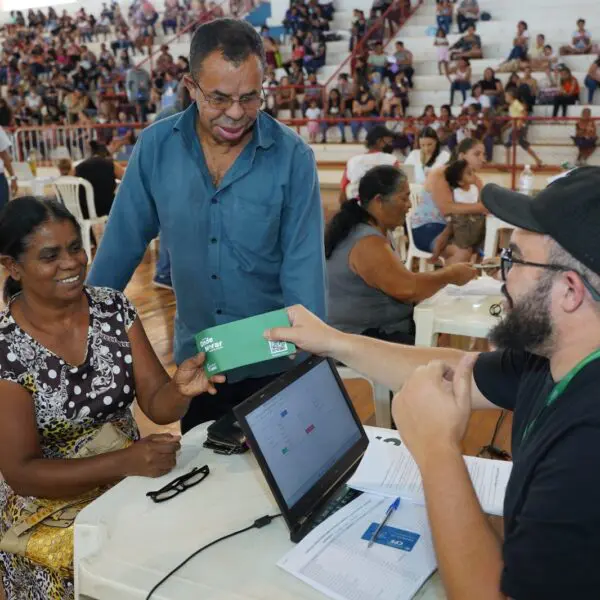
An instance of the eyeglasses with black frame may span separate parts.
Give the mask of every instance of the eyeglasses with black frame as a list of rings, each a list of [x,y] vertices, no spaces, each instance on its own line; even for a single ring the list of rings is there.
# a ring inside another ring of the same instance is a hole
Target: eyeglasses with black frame
[[[194,468],[190,472],[175,479],[157,491],[150,491],[145,496],[150,497],[156,503],[164,502],[174,497],[190,488],[199,484],[209,475],[210,470],[207,464],[203,466]]]
[[[206,93],[198,83],[194,79],[190,77],[190,79],[200,92],[211,108],[224,112],[230,108],[237,101],[244,111],[253,111],[262,108],[264,101],[264,91],[258,92],[254,92],[235,98],[231,96],[216,94],[212,94]]]
[[[509,247],[502,250],[501,255],[501,273],[503,281],[506,281],[509,273],[513,265],[527,266],[541,268],[557,272],[574,272],[581,278],[584,285],[592,297],[596,302],[600,302],[600,292],[595,289],[584,275],[572,268],[563,265],[531,262],[520,259],[513,256],[513,248]]]

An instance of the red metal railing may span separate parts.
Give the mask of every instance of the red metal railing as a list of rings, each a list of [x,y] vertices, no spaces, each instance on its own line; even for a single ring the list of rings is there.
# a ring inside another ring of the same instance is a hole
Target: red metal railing
[[[113,136],[119,129],[138,132],[147,126],[147,123],[129,122],[124,123],[116,122],[104,124],[89,124],[85,125],[5,128],[13,137],[13,156],[15,160],[22,161],[26,160],[31,151],[35,150],[38,158],[49,157],[54,161],[56,157],[51,155],[59,148],[66,149],[73,159],[82,158],[85,153],[86,145],[90,140],[107,138],[111,135],[103,136],[102,131],[112,130]],[[329,118],[309,119],[303,118],[280,120],[294,129],[300,134],[306,134],[305,129],[309,122],[326,123],[332,128],[341,123],[349,125],[353,122],[370,123],[385,123],[393,130],[397,128],[399,133],[406,122],[419,123],[420,118],[411,117],[403,118],[377,117],[353,118]],[[529,136],[537,124],[549,124],[566,127],[575,125],[579,118],[573,117],[558,118],[546,117],[531,117],[519,119],[512,119],[508,117],[497,117],[496,123],[509,125],[515,121],[527,121],[530,125]],[[517,153],[518,139],[514,135],[510,149],[510,160],[506,163],[487,163],[487,167],[503,172],[510,172],[512,177],[512,188],[516,189],[518,174],[524,165],[517,163]],[[571,144],[571,135],[575,133],[572,126],[564,136],[565,144],[548,143],[539,145],[555,146]],[[545,164],[541,170],[548,173],[556,172],[560,165],[556,164]],[[600,117],[593,117],[592,119],[598,126]],[[504,141],[507,132],[501,137]],[[536,172],[540,169],[532,167]],[[357,154],[361,151],[357,147]]]

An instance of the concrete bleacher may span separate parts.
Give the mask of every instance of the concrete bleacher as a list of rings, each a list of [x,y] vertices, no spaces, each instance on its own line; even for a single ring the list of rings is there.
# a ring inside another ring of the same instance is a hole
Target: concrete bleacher
[[[473,84],[482,78],[484,70],[489,67],[496,69],[506,58],[511,50],[517,22],[522,19],[528,22],[532,45],[538,33],[544,33],[547,41],[557,54],[561,46],[569,44],[578,18],[586,18],[586,28],[592,32],[593,42],[600,43],[600,13],[597,0],[578,0],[570,4],[562,0],[528,0],[527,4],[519,0],[479,0],[480,10],[489,12],[492,16],[492,21],[478,23],[477,32],[482,38],[484,58],[471,60]],[[424,0],[423,4],[401,29],[396,38],[390,42],[386,50],[393,51],[393,41],[402,40],[414,56],[414,88],[411,92],[407,116],[420,116],[427,104],[433,104],[438,114],[440,105],[450,103],[450,86],[447,78],[438,74],[437,51],[433,44],[433,37],[427,35],[427,29],[436,23],[435,14],[435,0]],[[566,161],[573,162],[577,154],[570,136],[574,135],[574,122],[532,123],[529,132],[529,139],[544,162],[548,164],[559,164]],[[587,91],[582,82],[595,55],[560,57],[560,62],[568,66],[578,80],[582,89],[580,105],[568,107],[567,116],[578,117],[587,99]],[[532,116],[539,117],[552,117],[552,105],[537,105]],[[337,71],[336,67],[329,65],[320,71],[320,81],[326,81]],[[494,162],[505,163],[506,157],[503,146],[496,146],[494,153]],[[591,111],[593,116],[600,117],[600,93],[597,93]],[[457,114],[462,103],[462,94],[456,92],[453,111]],[[516,160],[521,163],[532,161],[519,147]],[[460,36],[455,22],[449,40],[452,45]],[[506,82],[511,73],[495,73],[501,81]],[[593,156],[589,163],[600,164],[600,156]],[[337,131],[332,128],[329,135],[332,140],[337,139]],[[287,111],[280,111],[280,118],[287,118]],[[345,65],[341,72],[349,72],[349,65]],[[542,72],[533,76],[542,77]]]
[[[526,4],[519,0],[479,0],[481,9],[491,13],[492,21],[478,23],[478,33],[483,40],[484,59],[471,61],[474,82],[480,79],[487,67],[497,68],[510,52],[517,21],[524,20],[528,22],[532,44],[537,33],[545,33],[547,42],[557,51],[563,44],[568,44],[577,18],[586,18],[586,26],[595,36],[594,41],[600,42],[600,13],[597,9],[597,0],[577,0],[572,5],[560,0],[529,0]],[[438,113],[440,105],[449,103],[449,83],[445,76],[439,75],[433,38],[426,34],[427,28],[435,24],[435,0],[424,0],[422,5],[401,29],[396,39],[402,40],[414,56],[415,76],[407,116],[421,116],[426,105],[433,104]],[[554,164],[574,160],[576,152],[570,137],[574,132],[574,122],[532,124],[528,137],[544,162]],[[328,81],[339,69],[348,56],[348,40],[353,8],[360,8],[368,12],[373,0],[354,0],[350,3],[340,0],[335,0],[336,8],[332,29],[342,35],[343,40],[327,43],[327,64],[319,71],[318,78],[321,83]],[[570,67],[582,86],[582,101],[587,98],[583,81],[594,56],[566,56],[559,59]],[[89,12],[100,14],[103,0],[79,0],[72,3],[55,5],[58,11],[65,8],[72,14],[82,6]],[[187,55],[189,51],[189,35],[169,44],[172,56]],[[552,106],[536,106],[534,116],[543,117],[552,115]],[[494,161],[505,162],[505,150],[499,145],[495,150]],[[600,117],[600,92],[591,108],[593,116]],[[580,116],[582,105],[568,107],[568,116],[575,117]],[[455,93],[455,115],[462,101],[462,94]],[[449,40],[452,44],[459,36],[455,23]],[[87,45],[95,53],[99,53],[100,41]],[[332,128],[329,133],[329,140],[337,140],[337,128]],[[163,42],[162,29],[157,26],[157,45]],[[289,111],[280,110],[279,119],[289,118]],[[505,82],[510,73],[498,73],[495,75]],[[160,13],[164,5],[164,0],[154,2]],[[525,162],[526,158],[519,148],[517,160]],[[7,14],[0,12],[0,21],[6,20]],[[342,72],[349,72],[349,64],[344,64]],[[288,49],[284,47],[282,53],[285,61]],[[300,128],[301,135],[307,136],[305,128]],[[393,51],[393,39],[387,51]],[[269,24],[277,25],[272,19],[267,19]],[[389,124],[398,129],[399,123]],[[134,60],[142,60],[139,53]],[[127,5],[123,2],[122,8],[126,11]],[[222,4],[228,8],[228,1]]]

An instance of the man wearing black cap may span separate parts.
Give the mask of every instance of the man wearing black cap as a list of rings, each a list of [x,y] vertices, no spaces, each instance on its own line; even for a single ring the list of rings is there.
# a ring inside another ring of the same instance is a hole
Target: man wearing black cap
[[[356,197],[360,180],[365,173],[373,167],[383,165],[389,165],[400,166],[399,162],[393,154],[393,144],[396,134],[388,129],[383,125],[375,125],[367,132],[366,141],[367,152],[350,158],[348,162],[341,181],[340,204],[349,199]]]
[[[332,357],[400,393],[395,396],[392,414],[401,436],[420,468],[440,572],[448,597],[463,600],[513,599],[538,600],[592,599],[600,597],[600,350],[600,245],[595,238],[600,230],[600,167],[584,167],[573,170],[532,198],[490,184],[483,188],[482,201],[492,214],[517,227],[502,257],[505,315],[489,335],[498,350],[477,355],[448,349],[410,348],[335,332],[299,306],[289,310],[293,328],[269,331],[266,337],[292,341],[305,350]],[[498,538],[481,509],[462,457],[461,444],[472,409],[495,409],[499,407],[513,411],[512,449],[513,466],[504,501],[504,540]]]

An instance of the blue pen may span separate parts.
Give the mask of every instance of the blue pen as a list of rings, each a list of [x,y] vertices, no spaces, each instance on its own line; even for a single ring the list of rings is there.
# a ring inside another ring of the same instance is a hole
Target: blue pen
[[[368,549],[374,544],[379,533],[389,519],[393,512],[399,508],[400,502],[400,497],[398,497],[389,507],[387,510],[383,520],[376,529],[368,543]]]

